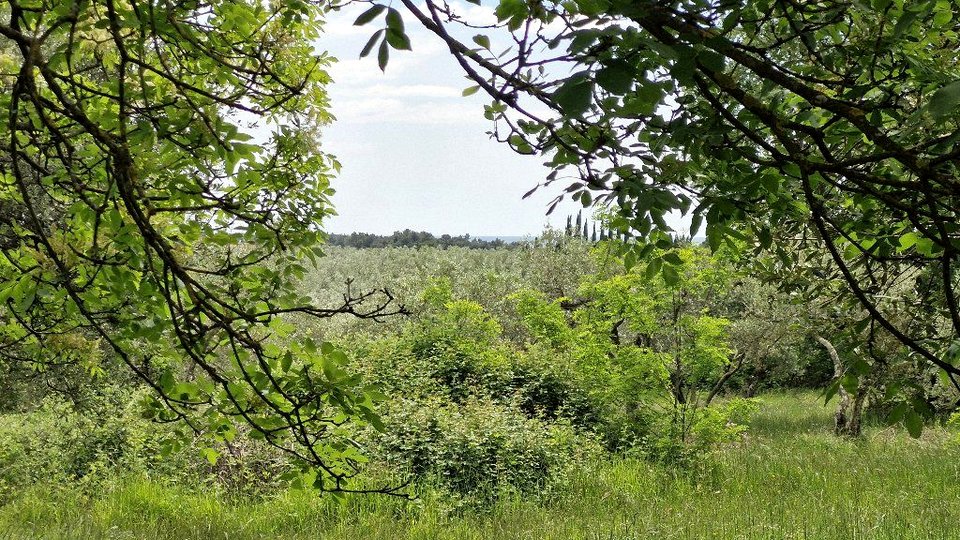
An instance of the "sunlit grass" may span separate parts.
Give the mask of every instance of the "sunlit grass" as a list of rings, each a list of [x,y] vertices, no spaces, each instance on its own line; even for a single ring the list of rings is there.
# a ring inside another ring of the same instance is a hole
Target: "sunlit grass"
[[[0,508],[0,538],[98,539],[250,539],[254,538],[327,539],[586,539],[817,538],[960,538],[960,451],[940,430],[930,430],[917,441],[895,429],[870,426],[861,441],[840,440],[830,433],[831,408],[825,408],[815,394],[779,394],[766,396],[749,438],[710,457],[700,473],[677,474],[642,461],[612,460],[574,472],[563,487],[537,497],[507,496],[489,508],[460,508],[434,491],[426,490],[421,500],[409,503],[386,497],[353,498],[344,504],[311,493],[292,491],[261,500],[237,499],[215,492],[165,485],[142,478],[117,479],[92,497],[84,497],[77,488],[37,485]]]

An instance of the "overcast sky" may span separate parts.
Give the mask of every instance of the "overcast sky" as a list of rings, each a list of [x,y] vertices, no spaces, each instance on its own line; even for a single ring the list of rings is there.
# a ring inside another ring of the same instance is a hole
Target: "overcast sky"
[[[324,131],[324,149],[338,157],[344,169],[333,185],[337,192],[333,200],[339,215],[327,222],[327,231],[342,233],[357,231],[383,234],[407,228],[435,233],[486,235],[536,235],[549,220],[545,215],[547,205],[565,186],[546,188],[524,201],[521,197],[549,173],[538,156],[521,156],[489,138],[490,123],[483,118],[483,105],[490,102],[479,94],[462,98],[461,91],[471,85],[438,39],[407,19],[413,51],[393,52],[385,74],[378,69],[375,52],[365,59],[357,58],[368,37],[382,25],[379,20],[360,28],[351,25],[364,6],[330,14],[319,46],[340,60],[329,70],[334,81],[329,90],[336,122]],[[578,208],[571,202],[551,215],[553,226],[563,226],[567,213]],[[474,16],[493,17],[488,8],[469,5]]]

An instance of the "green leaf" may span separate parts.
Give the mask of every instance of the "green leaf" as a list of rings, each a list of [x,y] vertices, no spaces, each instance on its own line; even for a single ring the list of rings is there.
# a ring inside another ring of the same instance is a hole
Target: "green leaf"
[[[473,40],[476,44],[485,49],[489,50],[491,46],[490,40],[488,36],[480,34],[473,36]]]
[[[953,16],[952,10],[948,7],[945,9],[943,9],[936,12],[933,19],[933,23],[935,27],[941,27],[945,26],[952,20]]]
[[[824,392],[824,405],[828,404],[831,399],[836,395],[840,388],[841,384],[840,379],[838,378],[832,381],[827,387]]]
[[[757,234],[760,245],[763,249],[769,249],[772,244],[772,237],[770,229],[766,227],[761,227],[757,232]]]
[[[923,426],[923,420],[922,416],[912,409],[908,409],[904,418],[904,423],[911,437],[917,438],[922,434]]]
[[[615,60],[596,72],[596,83],[602,88],[613,94],[622,95],[630,91],[632,87],[637,73],[635,67],[626,61],[620,60]]]
[[[700,228],[702,224],[703,220],[703,215],[700,213],[694,213],[691,220],[690,233],[691,236],[696,236],[700,232]]]
[[[935,120],[940,121],[946,118],[952,113],[960,103],[960,79],[943,87],[938,90],[932,95],[928,104],[927,109]]]
[[[675,266],[669,265],[662,265],[662,275],[664,280],[667,285],[672,287],[678,284],[680,280],[679,274]]]
[[[663,90],[659,85],[646,81],[641,81],[633,93],[624,98],[624,103],[622,113],[629,116],[638,115],[650,115],[655,112],[663,97]]]
[[[480,90],[480,86],[478,85],[474,85],[463,90],[462,92],[462,96],[466,97],[475,94]]]
[[[906,251],[912,248],[916,244],[919,239],[919,235],[915,232],[910,232],[903,235],[899,238],[899,243],[901,251]]]
[[[394,49],[403,50],[411,50],[411,43],[407,35],[392,28],[388,28],[386,34],[386,40]]]
[[[894,424],[899,422],[903,420],[908,410],[908,404],[904,402],[900,402],[892,408],[887,419],[890,424]]]
[[[554,99],[565,115],[573,117],[582,116],[589,108],[592,101],[593,83],[582,74],[579,76],[573,76],[566,80],[557,90],[553,95]]]
[[[905,10],[895,25],[893,32],[893,37],[900,37],[907,29],[911,27],[918,17],[919,13],[915,11]]]
[[[371,36],[363,48],[360,54],[360,58],[364,58],[369,55],[377,41],[381,37],[385,31],[384,29],[380,29]]]
[[[176,383],[172,370],[167,369],[163,371],[158,382],[160,389],[167,393],[171,392]]]
[[[859,378],[853,373],[847,373],[842,377],[840,381],[842,386],[847,392],[851,394],[855,394],[859,387]]]
[[[513,19],[526,16],[527,8],[527,3],[523,0],[501,0],[497,7],[495,9],[495,14],[500,22],[509,19]]]
[[[646,267],[645,272],[645,276],[647,280],[652,279],[659,272],[663,266],[662,259],[658,258],[654,258],[649,261]]]
[[[348,357],[342,350],[336,349],[329,354],[330,358],[340,365],[345,365],[350,362]]]
[[[716,72],[719,73],[724,71],[725,65],[725,58],[720,54],[711,50],[702,50],[697,55],[697,59],[700,64],[712,72]]]
[[[389,48],[388,43],[386,38],[382,41],[381,41],[378,53],[378,65],[381,70],[385,72],[386,67],[389,59]]]
[[[385,19],[388,28],[396,31],[403,35],[404,32],[404,24],[400,12],[394,8],[389,8]]]
[[[373,20],[385,10],[387,6],[381,5],[373,5],[373,6],[360,15],[354,22],[354,26],[361,26],[366,24]]]
[[[677,266],[684,264],[682,260],[678,253],[674,252],[669,252],[664,255],[663,258],[666,263]]]
[[[201,448],[201,453],[205,458],[211,466],[215,466],[220,456],[219,452],[212,448]]]

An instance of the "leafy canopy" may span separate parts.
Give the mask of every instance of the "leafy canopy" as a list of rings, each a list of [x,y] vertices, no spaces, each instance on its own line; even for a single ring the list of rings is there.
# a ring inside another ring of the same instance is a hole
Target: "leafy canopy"
[[[344,370],[347,355],[330,344],[292,338],[291,314],[325,318],[341,312],[375,318],[390,312],[390,297],[347,291],[342,305],[318,309],[295,288],[306,261],[321,255],[319,223],[331,213],[329,178],[339,164],[318,148],[317,129],[330,120],[324,88],[329,57],[312,49],[321,24],[319,7],[303,1],[261,1],[11,0],[0,9],[0,236],[0,349],[7,363],[59,355],[57,336],[72,335],[117,357],[156,391],[150,414],[163,421],[181,420],[198,436],[230,441],[244,423],[252,434],[289,454],[315,487],[344,491],[362,456],[341,429],[350,420],[378,422],[372,408],[377,395]]]
[[[520,152],[546,155],[553,170],[546,183],[570,180],[564,195],[588,205],[609,204],[616,210],[612,226],[635,237],[628,264],[667,244],[665,214],[678,211],[692,217],[691,235],[703,230],[712,248],[725,244],[755,253],[760,267],[771,274],[802,274],[799,287],[806,293],[835,292],[835,300],[863,312],[859,330],[893,335],[917,356],[944,369],[951,379],[958,374],[956,336],[960,334],[957,267],[960,245],[958,165],[960,129],[960,58],[956,53],[960,4],[947,0],[908,2],[889,0],[792,2],[764,0],[738,2],[601,0],[500,0],[490,5],[498,22],[491,26],[470,19],[456,3],[401,1],[410,16],[444,41],[475,86],[464,92],[485,91],[493,100],[485,115],[496,122],[493,135]],[[375,5],[356,24],[370,23],[379,14]],[[663,264],[665,278],[676,272]]]

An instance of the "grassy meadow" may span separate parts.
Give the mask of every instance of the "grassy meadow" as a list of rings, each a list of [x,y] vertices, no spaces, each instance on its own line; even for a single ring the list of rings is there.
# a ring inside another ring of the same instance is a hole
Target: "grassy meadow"
[[[211,487],[161,484],[142,477],[118,477],[95,487],[37,484],[0,507],[0,539],[243,539],[266,538],[303,539],[631,539],[932,538],[960,538],[960,448],[951,442],[952,434],[941,429],[928,429],[920,439],[910,439],[901,429],[870,425],[861,441],[840,439],[830,433],[832,405],[825,408],[815,393],[775,393],[762,396],[763,404],[744,440],[711,454],[697,470],[678,474],[642,459],[610,458],[572,472],[562,483],[537,496],[503,494],[489,505],[461,504],[436,490],[420,486],[418,499],[410,502],[382,496],[355,496],[341,502],[309,492],[292,490],[255,499],[227,495]]]

